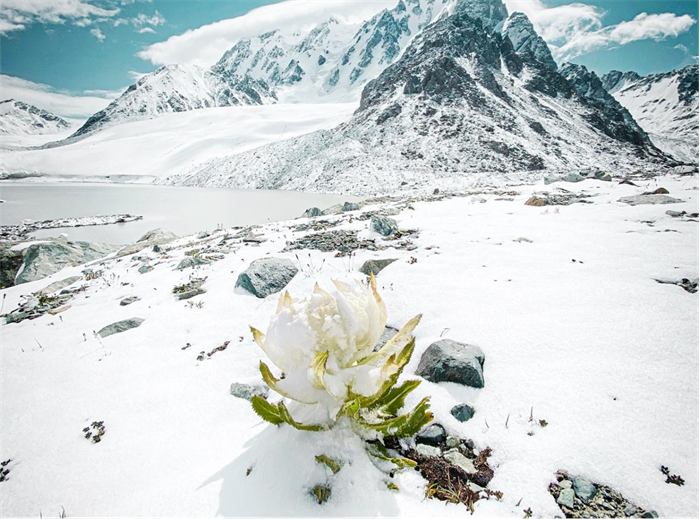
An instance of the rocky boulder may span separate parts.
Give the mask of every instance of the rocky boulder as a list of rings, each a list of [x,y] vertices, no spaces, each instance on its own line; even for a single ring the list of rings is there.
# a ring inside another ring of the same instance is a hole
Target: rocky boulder
[[[618,201],[632,206],[643,205],[672,204],[670,203],[681,203],[684,201],[662,194],[644,194],[642,195],[638,195],[622,197]]]
[[[17,273],[20,269],[24,261],[24,251],[11,251],[11,247],[3,245],[4,246],[0,246],[0,288],[9,287],[15,285],[15,278]]]
[[[474,416],[475,412],[474,408],[467,404],[458,404],[451,409],[451,415],[461,422],[466,422]]]
[[[397,222],[393,219],[387,217],[376,215],[371,216],[371,222],[370,227],[372,231],[376,232],[381,235],[386,237],[390,236],[399,231]]]
[[[277,258],[264,258],[253,261],[246,270],[239,275],[235,286],[244,288],[247,291],[259,298],[264,298],[280,291],[289,283],[298,272],[298,270],[290,260]]]
[[[359,271],[368,276],[372,274],[376,276],[381,271],[389,265],[398,260],[395,258],[389,258],[385,259],[373,259],[365,261]]]
[[[118,257],[133,254],[146,248],[150,248],[159,245],[163,245],[172,242],[179,237],[167,229],[162,228],[158,228],[147,232],[135,243],[122,248],[117,255]]]
[[[343,212],[356,211],[360,209],[359,205],[356,203],[349,202],[345,202],[342,207],[341,210]]]
[[[301,218],[309,218],[321,216],[323,212],[320,208],[316,207],[314,207],[307,209],[301,216]]]
[[[16,285],[44,278],[59,271],[65,267],[78,265],[105,257],[119,248],[118,246],[96,243],[91,243],[78,241],[57,240],[45,243],[39,243],[26,248],[23,264],[15,280]]]
[[[97,334],[102,338],[104,338],[114,334],[121,333],[126,331],[140,326],[146,319],[138,318],[132,318],[116,322],[102,328]]]
[[[476,346],[457,342],[449,339],[443,339],[430,345],[421,358],[416,374],[432,382],[452,382],[479,389],[484,387],[483,366],[485,359],[484,354],[480,348]]]

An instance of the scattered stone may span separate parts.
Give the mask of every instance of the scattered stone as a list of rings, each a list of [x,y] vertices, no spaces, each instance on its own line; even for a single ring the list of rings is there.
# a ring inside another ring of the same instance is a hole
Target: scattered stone
[[[679,211],[669,210],[665,212],[668,215],[675,218],[680,217],[681,217],[686,214],[685,211]]]
[[[570,509],[574,509],[574,501],[575,493],[573,489],[569,488],[564,488],[560,493],[557,499],[557,503]]]
[[[267,398],[269,394],[269,390],[267,387],[259,385],[254,385],[239,383],[232,383],[230,387],[230,394],[235,397],[245,399],[250,401],[253,396],[260,396],[263,398]]]
[[[119,321],[106,326],[101,329],[97,334],[102,338],[104,338],[114,334],[121,333],[131,329],[139,327],[145,320],[141,318],[131,318],[125,320]]]
[[[575,172],[571,172],[563,176],[548,175],[544,177],[544,181],[545,185],[560,181],[563,182],[576,183],[585,180],[585,177]]]
[[[438,195],[440,192],[439,188],[435,188],[433,192],[433,195]]]
[[[385,268],[389,265],[397,260],[397,258],[389,258],[385,259],[372,259],[365,261],[359,271],[368,276],[372,274],[376,276]]]
[[[638,187],[637,184],[636,184],[628,179],[625,179],[621,181],[620,180],[619,185],[629,185],[633,186]]]
[[[473,462],[458,451],[456,450],[445,453],[444,458],[452,464],[457,466],[468,474],[474,474],[478,472]]]
[[[460,438],[453,436],[448,436],[445,441],[445,443],[446,447],[451,448],[456,448],[460,445],[461,441]]]
[[[548,205],[547,203],[547,199],[545,198],[541,198],[533,195],[533,196],[528,199],[525,203],[526,206],[534,206],[538,207]]]
[[[356,203],[349,202],[345,202],[342,207],[341,210],[344,214],[344,212],[356,211],[360,209],[359,205]]]
[[[444,427],[441,425],[436,423],[428,426],[416,436],[416,442],[433,446],[439,446],[446,438],[446,433]]]
[[[586,478],[578,476],[573,476],[573,489],[577,497],[581,499],[584,503],[588,503],[592,499],[596,492],[595,486]]]
[[[643,205],[670,204],[673,203],[681,203],[684,201],[665,195],[661,194],[659,195],[638,195],[622,197],[618,201],[632,206]]]
[[[43,289],[38,292],[38,294],[42,294],[44,295],[53,293],[71,285],[76,282],[83,278],[80,276],[72,276],[62,280],[52,283]]]
[[[565,479],[559,482],[559,486],[565,489],[573,488],[572,487],[573,483],[569,480]]]
[[[421,358],[416,374],[432,382],[453,382],[475,388],[484,388],[483,367],[485,357],[481,349],[476,346],[457,342],[449,339],[443,339],[430,345]]]
[[[205,231],[200,231],[196,236],[197,239],[204,239],[210,236],[210,234],[209,233]]]
[[[527,238],[523,237],[519,237],[519,238],[513,240],[514,242],[521,243],[533,243],[533,241]]]
[[[144,274],[149,272],[153,270],[153,266],[152,268],[149,264],[145,264],[141,266],[140,266],[138,270],[139,275],[140,274]]]
[[[323,210],[322,213],[323,216],[331,216],[341,214],[342,210],[342,208],[341,204],[336,204],[334,205],[329,207]]]
[[[612,181],[612,176],[609,174],[600,171],[596,171],[591,177],[589,174],[589,178],[592,178],[596,180],[605,181]]]
[[[127,306],[136,302],[140,300],[141,299],[137,296],[132,296],[124,298],[119,302],[120,306]]]
[[[247,269],[239,275],[236,283],[236,287],[241,287],[259,298],[264,298],[280,291],[289,283],[298,272],[298,269],[294,266],[290,260],[277,258],[262,258],[253,261]]]
[[[301,216],[301,218],[308,218],[317,217],[322,215],[322,212],[320,208],[316,207],[311,207],[313,208],[308,208]]]
[[[378,351],[380,349],[400,331],[395,328],[389,326],[385,326],[385,329],[377,343],[374,348],[374,351]]]
[[[432,446],[425,444],[420,443],[416,445],[416,452],[420,455],[426,457],[436,457],[441,455],[441,451],[440,448]]]
[[[474,408],[467,404],[458,404],[451,409],[451,415],[461,422],[466,422],[474,416],[475,412]]]
[[[117,257],[121,257],[139,252],[145,248],[152,247],[156,245],[163,245],[172,242],[179,237],[167,229],[162,228],[158,228],[147,232],[135,243],[122,248],[117,252]]]
[[[696,278],[692,280],[687,278],[684,278],[679,281],[655,279],[659,284],[670,284],[679,286],[685,290],[690,293],[697,293],[700,279]]]
[[[397,222],[393,219],[387,217],[376,215],[371,216],[371,230],[381,235],[386,237],[390,236],[399,231]]]
[[[183,270],[187,268],[193,268],[197,266],[210,265],[213,261],[197,256],[188,256],[183,258],[180,262],[176,268],[176,270]]]
[[[665,194],[669,194],[669,192],[666,188],[660,187],[655,190],[651,192],[643,193],[646,195],[654,195]]]
[[[206,293],[206,292],[207,291],[202,288],[194,288],[194,289],[187,291],[181,293],[177,295],[179,301],[180,300],[187,300],[199,295]]]
[[[358,231],[342,230],[335,230],[333,231],[316,233],[307,235],[287,244],[284,251],[289,251],[307,249],[318,250],[322,252],[336,252],[338,256],[344,256],[349,254],[358,249],[376,251],[386,248],[381,246],[377,246],[373,240],[358,239]]]

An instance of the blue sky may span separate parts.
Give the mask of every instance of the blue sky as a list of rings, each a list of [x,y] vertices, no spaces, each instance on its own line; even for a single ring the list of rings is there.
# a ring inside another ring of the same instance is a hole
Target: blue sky
[[[398,0],[261,0],[60,0],[1,0],[0,5],[0,71],[3,75],[3,98],[32,91],[28,102],[53,102],[55,106],[41,106],[50,109],[66,103],[62,115],[81,117],[135,81],[139,74],[152,71],[162,64],[179,62],[209,65],[240,37],[250,36],[278,26],[291,24],[303,28],[332,14],[358,21],[385,7],[392,7]],[[698,2],[694,0],[590,0],[576,3],[565,0],[506,0],[509,11],[524,11],[551,46],[558,61],[569,60],[586,65],[600,73],[613,69],[634,70],[643,74],[669,70],[698,62]],[[264,6],[244,17],[245,13]]]

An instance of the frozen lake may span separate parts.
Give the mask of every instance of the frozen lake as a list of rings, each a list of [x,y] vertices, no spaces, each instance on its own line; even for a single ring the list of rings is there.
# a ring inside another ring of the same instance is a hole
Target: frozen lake
[[[4,225],[19,224],[23,219],[41,220],[71,217],[106,215],[126,213],[144,216],[142,221],[111,225],[43,230],[32,234],[36,239],[67,234],[70,239],[120,244],[136,242],[146,231],[163,226],[181,236],[204,230],[212,231],[220,224],[226,227],[257,224],[273,221],[292,219],[299,216],[309,207],[325,208],[346,201],[356,201],[357,197],[283,191],[217,189],[124,184],[16,183],[0,183],[0,199],[6,201],[0,205],[0,222]]]

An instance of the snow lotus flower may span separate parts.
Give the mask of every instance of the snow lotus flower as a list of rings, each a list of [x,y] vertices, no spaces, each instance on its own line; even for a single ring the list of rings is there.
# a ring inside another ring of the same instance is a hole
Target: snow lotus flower
[[[324,290],[317,284],[309,298],[294,300],[287,291],[280,298],[276,313],[272,319],[266,335],[251,327],[256,342],[282,374],[277,378],[265,362],[259,363],[263,379],[271,389],[293,402],[293,409],[301,418],[300,422],[294,419],[283,401],[275,405],[260,397],[252,398],[253,408],[262,418],[277,425],[285,423],[304,430],[329,429],[346,416],[360,431],[400,437],[413,435],[432,419],[427,398],[423,400],[408,414],[398,415],[406,397],[421,381],[409,380],[396,387],[399,376],[411,357],[416,343],[411,334],[421,319],[420,315],[413,318],[390,340],[378,350],[374,350],[385,329],[387,314],[385,305],[377,290],[375,277],[371,276],[368,284],[358,282],[353,285],[334,281],[335,289],[332,293]]]

